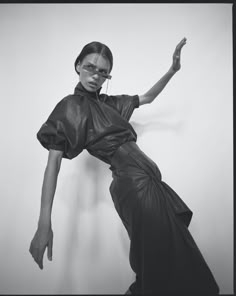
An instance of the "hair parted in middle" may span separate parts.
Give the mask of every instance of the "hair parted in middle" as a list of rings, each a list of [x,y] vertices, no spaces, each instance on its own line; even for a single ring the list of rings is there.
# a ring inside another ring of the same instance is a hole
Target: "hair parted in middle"
[[[93,41],[84,46],[82,50],[76,59],[74,64],[75,70],[78,73],[76,74],[80,74],[77,70],[76,68],[78,64],[78,63],[82,63],[83,59],[88,55],[94,53],[100,54],[108,60],[110,64],[110,71],[112,70],[113,64],[113,56],[111,51],[109,48],[109,47],[102,43],[97,41]]]

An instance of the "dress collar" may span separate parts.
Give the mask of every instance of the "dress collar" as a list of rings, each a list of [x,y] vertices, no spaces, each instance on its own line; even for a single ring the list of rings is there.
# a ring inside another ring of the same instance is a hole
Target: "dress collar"
[[[83,94],[84,96],[84,94],[95,99],[98,99],[101,89],[100,87],[96,92],[91,92],[85,89],[81,82],[79,82],[76,86],[74,92],[75,95],[79,94]]]

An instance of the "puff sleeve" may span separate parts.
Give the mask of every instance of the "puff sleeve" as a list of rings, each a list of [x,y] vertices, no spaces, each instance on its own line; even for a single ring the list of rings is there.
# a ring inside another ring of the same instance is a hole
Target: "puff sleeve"
[[[87,119],[78,101],[74,100],[70,98],[66,97],[59,102],[49,116],[47,120],[41,127],[37,134],[37,138],[43,147],[47,149],[51,149],[63,151],[63,157],[69,159],[76,157],[80,153],[81,153],[84,147],[86,139],[86,127]]]
[[[134,109],[139,107],[139,96],[137,95],[132,96],[128,95],[119,95],[117,96],[110,96],[109,98],[110,102],[112,102],[113,107],[115,107],[122,117],[129,121],[130,118],[134,110]]]

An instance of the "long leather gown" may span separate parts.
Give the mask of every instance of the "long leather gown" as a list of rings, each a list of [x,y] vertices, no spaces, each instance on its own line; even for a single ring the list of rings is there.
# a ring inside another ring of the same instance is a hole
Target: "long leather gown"
[[[136,280],[129,288],[132,294],[179,295],[218,295],[219,288],[208,266],[190,233],[188,227],[192,216],[192,212],[172,188],[162,181],[161,172],[155,163],[140,150],[136,143],[137,136],[129,121],[134,109],[139,107],[139,99],[137,95],[133,96],[124,95],[110,96],[104,94],[88,92],[79,81],[76,87],[74,93],[62,99],[56,106],[38,132],[37,137],[41,144],[47,149],[53,149],[63,151],[63,157],[70,159],[75,157],[85,149],[92,155],[109,164],[112,172],[113,180],[110,187],[110,192],[116,209],[128,233],[130,240],[130,265],[136,275]]]

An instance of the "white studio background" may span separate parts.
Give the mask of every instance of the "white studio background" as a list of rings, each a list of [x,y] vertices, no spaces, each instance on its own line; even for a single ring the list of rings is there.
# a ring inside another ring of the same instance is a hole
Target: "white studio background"
[[[172,79],[154,103],[146,105],[135,111],[131,121],[138,134],[138,143],[145,153],[155,161],[161,170],[163,178],[181,197],[193,211],[194,215],[190,226],[190,230],[214,275],[223,294],[233,293],[233,115],[232,74],[232,4],[0,4],[0,36],[1,151],[0,270],[0,293],[39,294],[75,294],[124,293],[133,280],[134,276],[128,262],[129,243],[127,234],[115,210],[108,190],[111,180],[109,166],[97,160],[85,151],[72,161],[63,160],[53,207],[54,252],[52,262],[48,262],[45,255],[43,272],[38,267],[27,250],[36,229],[39,211],[42,181],[48,153],[36,140],[36,133],[59,100],[72,92],[79,79],[73,68],[74,61],[84,45],[94,40],[103,42],[111,48],[114,58],[113,78],[108,87],[108,94],[143,94],[170,68],[174,48],[184,36],[188,40],[182,52],[182,68]]]

